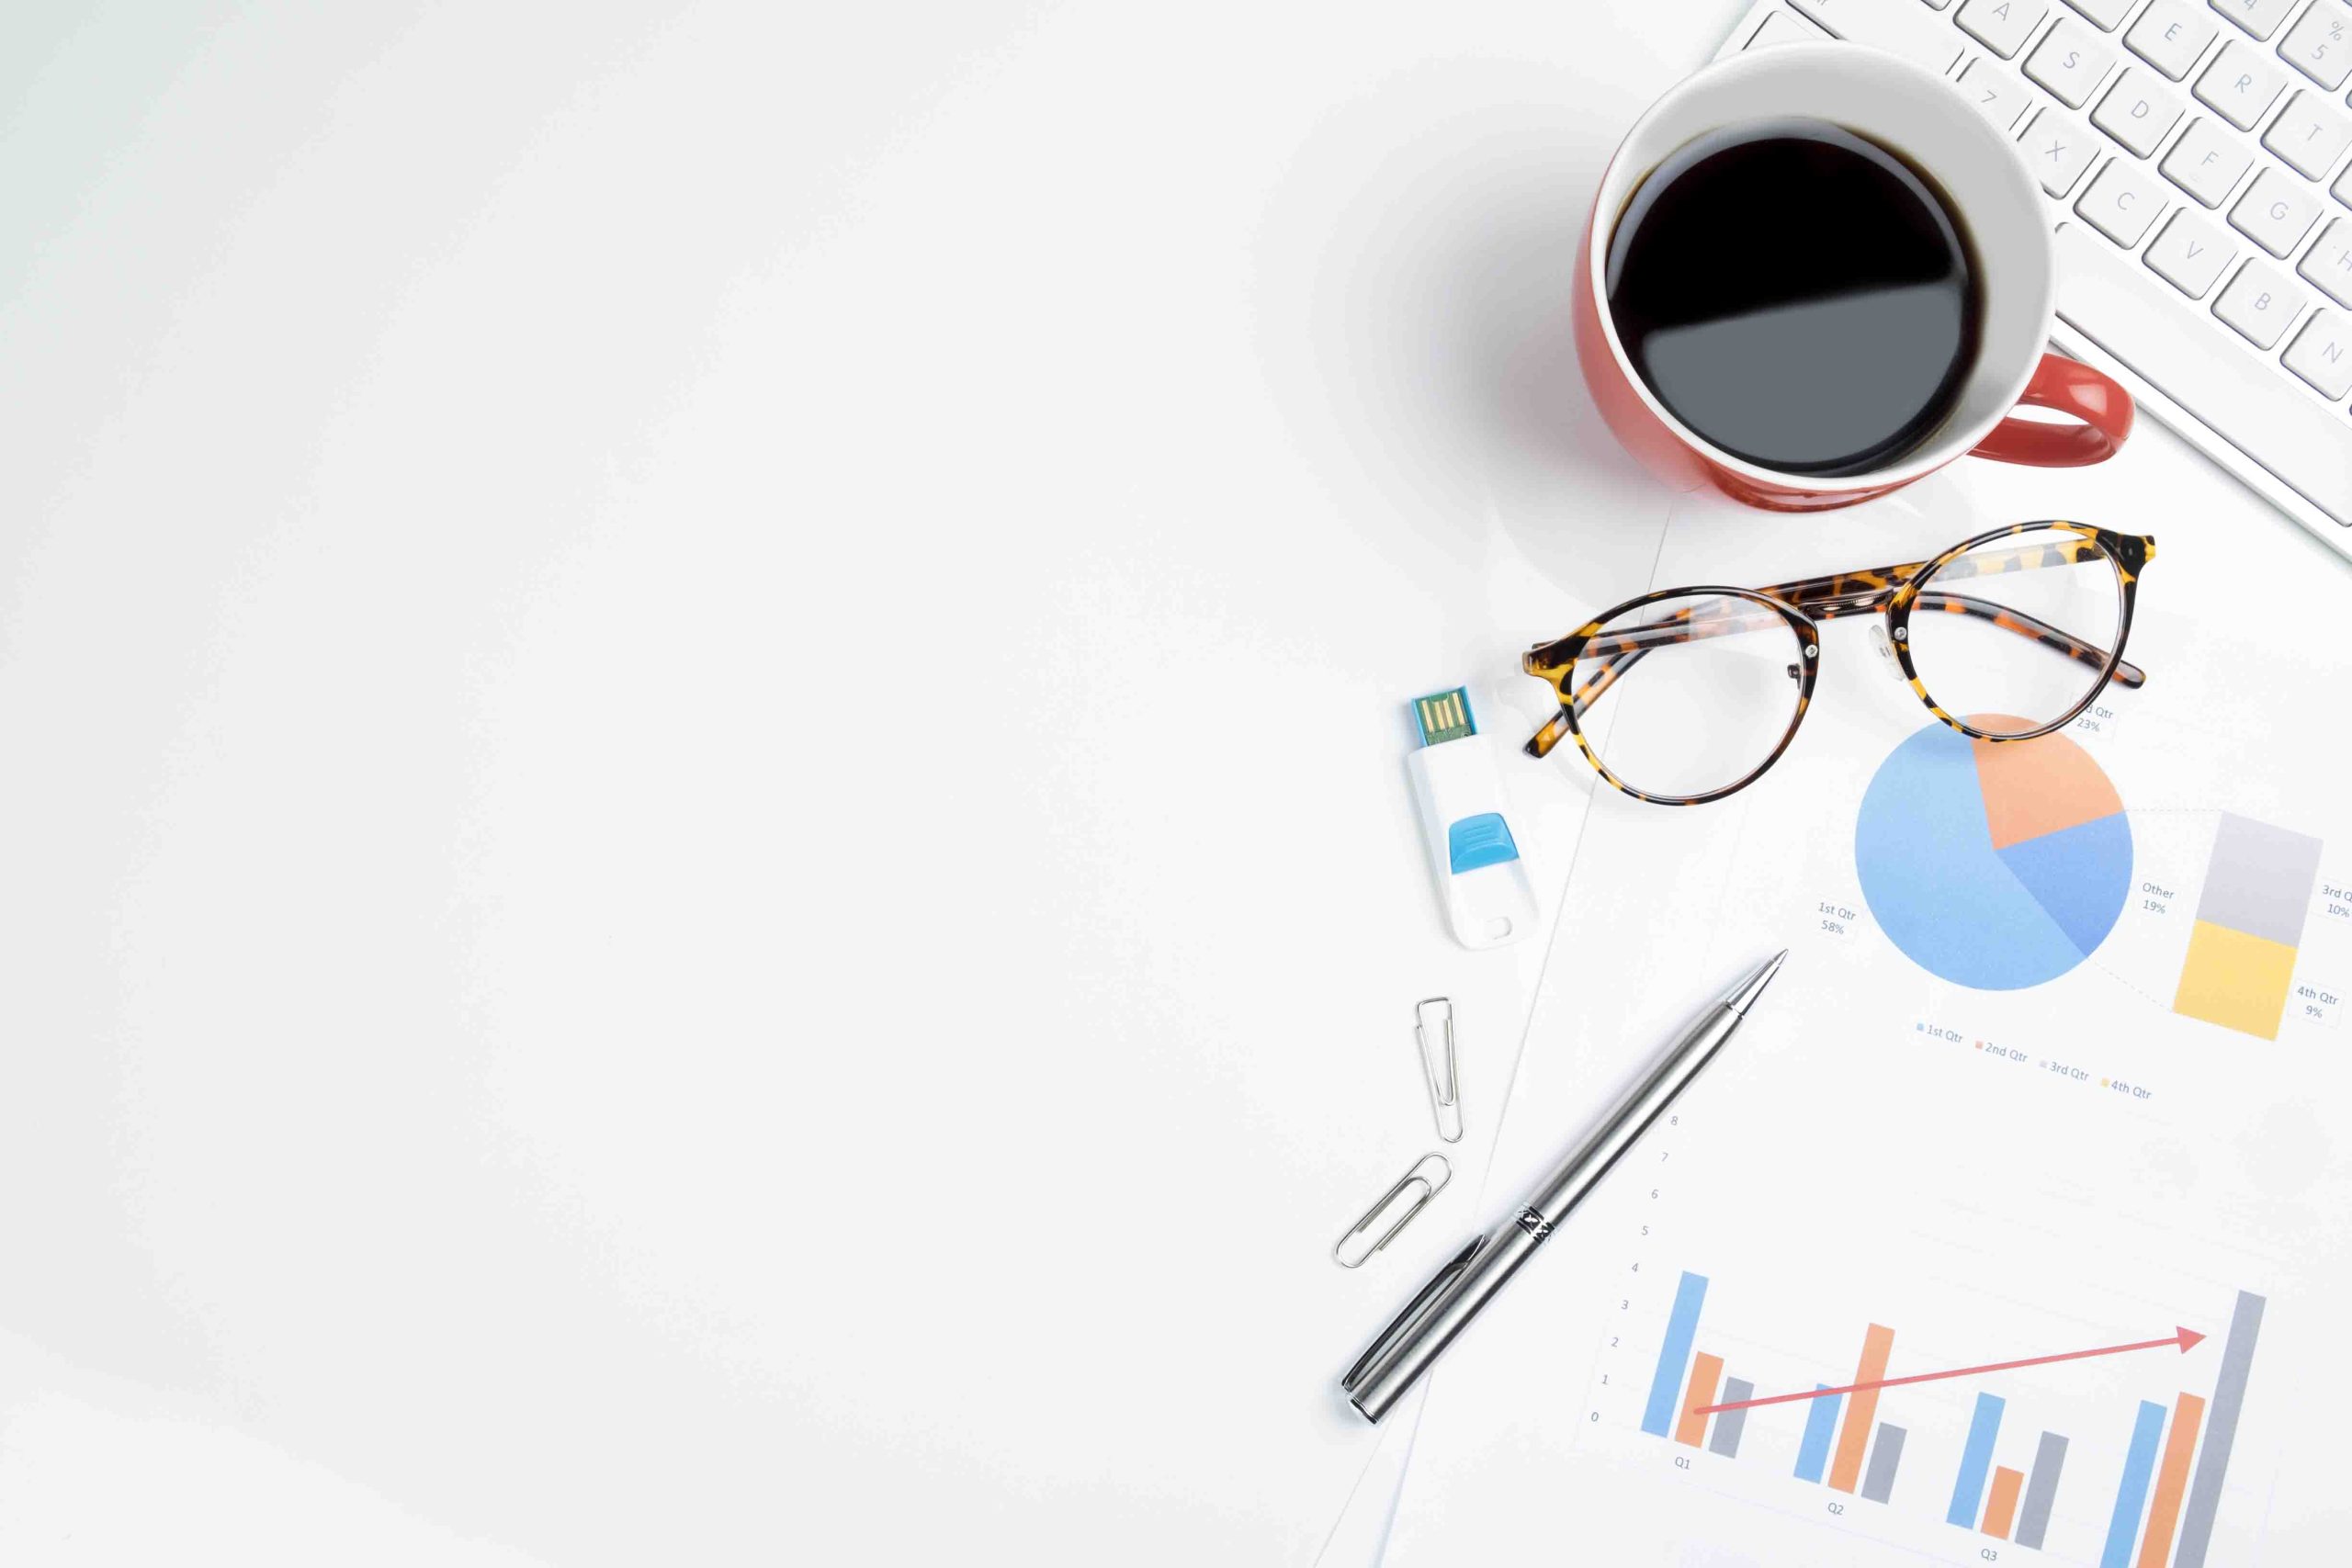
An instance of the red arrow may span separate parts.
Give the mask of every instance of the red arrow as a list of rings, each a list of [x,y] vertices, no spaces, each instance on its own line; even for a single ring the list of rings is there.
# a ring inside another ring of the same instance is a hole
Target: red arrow
[[[2063,1361],[2177,1345],[2183,1354],[2207,1337],[2182,1325],[2173,1335],[2159,1338],[1863,1382],[1707,1405],[1691,1413],[1701,1415],[1806,1400],[1920,1382],[1962,1377]]]

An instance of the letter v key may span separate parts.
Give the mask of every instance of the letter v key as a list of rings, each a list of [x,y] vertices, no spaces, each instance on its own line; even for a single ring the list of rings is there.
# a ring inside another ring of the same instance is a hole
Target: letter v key
[[[2192,299],[2204,298],[2236,253],[2234,244],[2211,226],[2185,210],[2177,214],[2147,249],[2146,265]]]

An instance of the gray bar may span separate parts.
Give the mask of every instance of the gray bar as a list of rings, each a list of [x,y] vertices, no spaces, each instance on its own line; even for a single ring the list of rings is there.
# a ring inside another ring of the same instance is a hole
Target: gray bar
[[[1888,1501],[1905,1439],[1905,1429],[1882,1421],[1878,1426],[1860,1494],[1864,1499],[1883,1504]]]
[[[2018,1546],[2038,1549],[2041,1548],[2068,1445],[2067,1438],[2046,1431],[2041,1434],[2037,1453],[2028,1479],[2013,1539]]]
[[[2319,863],[2321,840],[2222,812],[2196,919],[2291,946],[2298,945]]]
[[[1711,1452],[1728,1457],[1736,1456],[1747,1413],[1746,1408],[1720,1411],[1714,1418],[1713,1429],[1708,1445]],[[1735,1404],[1753,1398],[1755,1386],[1747,1379],[1724,1378],[1717,1403]]]
[[[2199,1455],[2186,1506],[2174,1562],[2175,1568],[2201,1568],[2204,1564],[2267,1298],[2242,1291],[2237,1297],[2206,1418]]]

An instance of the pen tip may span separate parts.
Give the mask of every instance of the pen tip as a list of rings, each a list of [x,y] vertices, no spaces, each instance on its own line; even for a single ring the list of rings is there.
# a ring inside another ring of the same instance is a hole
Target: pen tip
[[[1784,949],[1732,988],[1724,999],[1723,1005],[1744,1017],[1752,1004],[1770,984],[1787,957],[1788,950]]]

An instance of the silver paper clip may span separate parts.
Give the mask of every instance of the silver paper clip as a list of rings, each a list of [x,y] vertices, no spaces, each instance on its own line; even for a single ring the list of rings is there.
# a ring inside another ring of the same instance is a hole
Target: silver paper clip
[[[1464,1134],[1453,1010],[1449,998],[1442,996],[1423,999],[1416,1005],[1416,1037],[1441,1139],[1449,1143],[1460,1142]],[[1442,1010],[1443,1071],[1441,1076],[1438,1054],[1430,1037],[1429,1010],[1433,1007]]]
[[[1336,1244],[1331,1256],[1342,1268],[1354,1269],[1385,1247],[1451,1179],[1450,1163],[1441,1155],[1433,1152],[1419,1160]],[[1409,1190],[1417,1186],[1421,1190],[1374,1243],[1350,1260],[1349,1245],[1370,1232]]]

